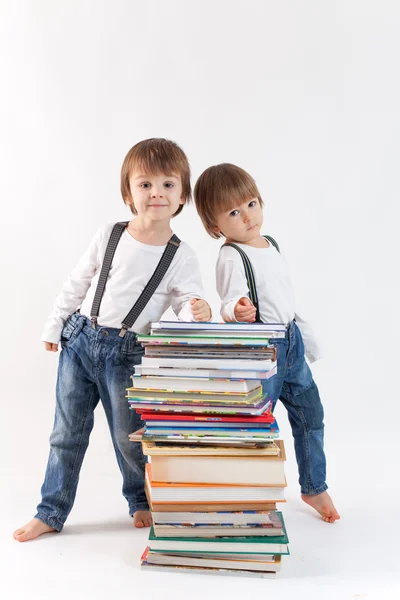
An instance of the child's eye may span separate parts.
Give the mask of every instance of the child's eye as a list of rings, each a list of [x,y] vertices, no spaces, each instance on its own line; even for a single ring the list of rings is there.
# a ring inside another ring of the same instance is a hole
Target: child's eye
[[[141,186],[143,189],[147,189],[152,186],[151,185],[149,182],[144,182],[140,184],[140,188]]]
[[[238,210],[234,210],[230,212],[229,216],[235,216],[239,214],[239,211]]]
[[[251,201],[248,206],[250,207],[254,207],[256,205],[256,201]]]
[[[165,187],[169,189],[175,186],[174,185],[174,184],[170,182],[166,182],[164,185]]]

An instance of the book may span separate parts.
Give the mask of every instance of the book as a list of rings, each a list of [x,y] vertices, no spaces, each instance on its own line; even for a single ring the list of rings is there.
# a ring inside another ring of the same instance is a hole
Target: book
[[[277,362],[270,359],[237,359],[233,358],[225,359],[207,358],[209,359],[195,358],[159,358],[143,356],[141,362],[144,367],[176,368],[221,369],[226,369],[238,371],[242,370],[269,371],[277,366]]]
[[[157,549],[164,553],[170,550],[184,550],[188,552],[199,552],[216,551],[238,553],[255,553],[278,554],[288,554],[288,542],[289,542],[284,524],[283,525],[283,534],[279,536],[241,537],[199,538],[195,537],[189,538],[169,538],[156,536],[154,532],[154,527],[151,528],[149,536],[149,546],[151,551]]]
[[[280,440],[272,440],[254,448],[243,447],[217,446],[208,445],[204,446],[195,445],[165,444],[160,442],[142,441],[143,454],[153,457],[161,455],[174,456],[185,456],[189,457],[198,456],[257,456],[261,457],[280,454]]]
[[[190,513],[202,512],[229,511],[233,512],[249,510],[264,511],[274,511],[277,507],[276,502],[263,503],[253,502],[241,502],[239,506],[238,503],[231,503],[227,502],[223,503],[198,503],[194,502],[188,503],[183,502],[169,503],[162,503],[152,502],[151,498],[146,485],[145,486],[145,490],[150,509],[152,511],[161,513],[162,512],[192,512]],[[279,503],[280,505],[286,501],[284,500]]]
[[[219,484],[196,484],[164,482],[154,482],[152,478],[151,469],[151,465],[147,463],[145,469],[145,477],[147,489],[152,502],[162,502],[166,503],[189,502],[203,503],[222,502],[238,503],[245,502],[278,502],[284,499],[284,490],[287,484],[275,485],[241,485]]]
[[[257,560],[246,557],[234,558],[239,555],[220,554],[215,556],[209,554],[205,555],[187,554],[152,552],[148,546],[141,558],[152,564],[164,565],[168,565],[172,564],[186,566],[198,566],[219,568],[223,569],[246,570],[264,570],[279,571],[281,564],[281,555],[263,555],[266,557]]]
[[[200,524],[204,523],[209,525],[227,523],[251,525],[249,524],[266,524],[279,521],[276,527],[281,527],[282,522],[279,517],[280,512],[263,510],[246,510],[238,511],[236,508],[231,511],[227,510],[223,511],[195,512],[182,511],[178,512],[168,512],[152,511],[153,524],[171,524],[187,523]]]
[[[249,403],[255,400],[261,400],[264,396],[261,385],[251,391],[246,393],[240,393],[222,392],[220,393],[208,391],[201,391],[197,392],[193,391],[170,391],[137,389],[132,387],[127,389],[127,397],[136,399],[161,400],[188,402],[196,404],[200,402],[215,403],[221,402],[226,403],[239,401]]]
[[[145,347],[155,345],[192,346],[217,346],[233,350],[231,346],[238,347],[258,347],[267,348],[275,357],[275,347],[270,344],[270,338],[260,335],[257,337],[222,337],[214,333],[213,338],[211,335],[205,336],[183,335],[138,335],[136,340]]]
[[[220,392],[247,393],[262,385],[260,380],[243,380],[195,378],[156,376],[147,375],[137,376],[136,374],[132,377],[133,389],[148,389],[168,391],[172,390],[176,391],[180,390],[189,391],[207,391]]]
[[[273,572],[259,571],[254,570],[250,571],[238,570],[224,568],[198,567],[174,565],[170,565],[152,564],[143,560],[141,564],[141,569],[144,570],[177,573],[175,572],[185,573],[191,575],[201,574],[222,576],[222,575],[258,578],[275,578],[277,573]]]
[[[179,424],[185,425],[187,423],[213,424],[217,426],[223,425],[225,428],[229,424],[236,427],[247,423],[254,425],[259,424],[262,426],[275,422],[275,418],[272,412],[268,410],[263,415],[257,416],[243,416],[237,417],[229,414],[225,415],[214,415],[190,413],[160,413],[156,411],[144,412],[139,412],[142,421],[149,422],[150,425],[160,422],[164,425]]]
[[[204,404],[184,404],[164,402],[155,404],[154,402],[142,400],[129,400],[130,409],[145,409],[147,411],[152,410],[170,412],[185,412],[207,414],[213,414],[252,415],[258,416],[262,414],[271,407],[271,400],[267,398],[255,406],[248,406],[236,403],[228,405],[224,404],[211,406],[207,406]]]
[[[272,368],[268,371],[244,370],[221,369],[185,368],[178,368],[170,367],[162,368],[143,366],[139,365],[134,367],[134,372],[135,376],[152,375],[170,377],[182,377],[187,378],[191,377],[207,379],[212,378],[223,378],[235,380],[266,380],[273,376],[277,373],[277,368]]]
[[[284,465],[286,458],[283,440],[276,440],[275,445],[279,446],[280,454],[269,456],[218,456],[212,455],[206,456],[186,455],[152,455],[151,468],[153,482],[160,482],[169,481],[179,483],[221,483],[243,485],[254,485],[285,484]]]
[[[207,520],[196,518],[196,513],[188,514],[189,519],[180,522],[173,518],[174,513],[168,513],[168,515],[172,515],[172,520],[168,521],[163,517],[166,513],[157,513],[161,516],[161,520],[156,520],[153,514],[153,524],[156,537],[206,537],[247,536],[245,537],[265,535],[272,536],[283,535],[283,521],[279,512],[269,513],[255,513],[255,510],[252,514],[253,517],[263,516],[263,519],[253,519],[253,522],[246,522],[246,513],[212,513],[213,517],[208,517]],[[235,519],[236,514],[242,519]]]
[[[129,436],[130,441],[140,441],[144,440],[155,441],[168,441],[178,443],[203,443],[216,444],[220,443],[225,444],[240,442],[248,442],[261,444],[264,443],[268,443],[270,439],[278,438],[279,434],[279,431],[272,431],[262,436],[259,434],[236,435],[233,433],[221,434],[223,433],[216,434],[198,433],[200,434],[190,433],[185,433],[157,434],[144,430],[140,430]]]
[[[215,322],[195,322],[173,321],[160,321],[158,322],[151,322],[150,327],[152,331],[173,331],[177,330],[194,331],[201,331],[208,330],[221,332],[234,331],[246,332],[252,335],[256,332],[286,332],[286,325],[283,323],[251,323]]]
[[[218,526],[214,525],[196,524],[160,524],[153,523],[154,532],[157,537],[193,537],[204,538],[252,536],[253,537],[270,536],[268,537],[283,535],[283,529],[264,524],[256,525],[231,525],[225,524]]]

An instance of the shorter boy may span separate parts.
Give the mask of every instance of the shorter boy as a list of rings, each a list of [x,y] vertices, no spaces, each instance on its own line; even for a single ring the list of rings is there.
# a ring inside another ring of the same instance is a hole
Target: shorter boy
[[[222,301],[221,315],[225,321],[264,322],[283,322],[287,326],[285,338],[274,340],[277,350],[278,370],[276,375],[263,383],[264,392],[273,399],[273,409],[279,398],[286,408],[293,433],[302,499],[320,513],[324,521],[332,523],[340,518],[327,491],[326,476],[326,461],[323,446],[324,429],[323,410],[317,387],[305,359],[304,337],[307,356],[311,362],[319,358],[319,350],[309,326],[295,314],[293,292],[286,264],[275,245],[261,235],[263,202],[254,180],[246,171],[232,164],[222,164],[206,169],[198,179],[194,192],[196,208],[208,233],[215,238],[225,237],[228,243],[234,243],[240,249],[230,246],[222,246],[216,268],[217,289]],[[255,285],[258,297],[258,307],[254,306],[249,298],[249,288],[240,250],[246,254],[254,273]]]

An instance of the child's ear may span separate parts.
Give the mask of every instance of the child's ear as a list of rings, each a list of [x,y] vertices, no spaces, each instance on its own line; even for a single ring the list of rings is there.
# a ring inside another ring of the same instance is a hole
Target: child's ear
[[[215,233],[222,233],[219,227],[218,226],[214,226],[210,229]]]

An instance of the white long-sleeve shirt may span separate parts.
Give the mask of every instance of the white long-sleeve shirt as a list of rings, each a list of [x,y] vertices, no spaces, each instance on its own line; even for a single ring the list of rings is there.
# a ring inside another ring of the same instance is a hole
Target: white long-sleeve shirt
[[[242,244],[237,244],[247,255],[253,267],[261,321],[267,323],[281,322],[287,325],[295,318],[303,337],[306,355],[310,362],[314,362],[322,357],[322,349],[310,325],[295,312],[295,302],[293,290],[287,266],[285,260],[272,244],[265,248],[257,248]],[[221,315],[225,321],[235,321],[234,308],[237,302],[243,297],[249,297],[249,290],[242,259],[240,253],[234,248],[226,246],[221,248],[216,267],[217,290],[221,300]]]
[[[154,272],[164,251],[166,246],[153,246],[136,241],[125,229],[116,249],[99,311],[98,324],[119,329],[124,318],[129,312]],[[164,312],[171,306],[178,318],[184,321],[194,321],[189,300],[204,297],[199,264],[195,253],[188,244],[182,241],[167,271],[159,286],[131,329],[138,333],[148,333],[149,322],[159,320]],[[41,340],[56,343],[60,340],[62,328],[68,316],[80,307],[81,314],[89,317],[107,245],[114,223],[111,223],[99,230],[93,238],[87,250],[69,276],[55,302],[50,316],[45,325]]]

